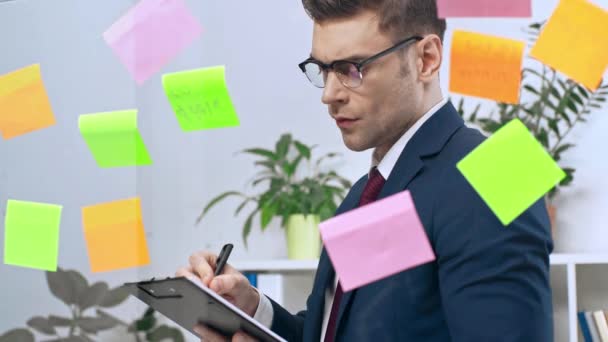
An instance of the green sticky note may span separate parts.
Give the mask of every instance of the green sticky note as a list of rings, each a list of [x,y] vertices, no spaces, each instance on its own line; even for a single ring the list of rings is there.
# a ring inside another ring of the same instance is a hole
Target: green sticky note
[[[137,124],[137,110],[123,110],[121,111],[107,112],[82,115],[79,118],[79,128],[82,135],[93,155],[98,165],[103,168],[143,165],[150,165],[152,162],[138,129]]]
[[[49,204],[12,200],[8,200],[5,221],[4,264],[33,268],[50,271],[57,271],[57,266],[59,239],[59,231],[62,206]]]
[[[239,120],[231,101],[225,81],[225,70],[224,66],[211,67],[187,71],[165,74],[162,79],[165,91],[182,130],[189,131],[217,128],[239,126]]]
[[[564,172],[529,131],[521,121],[515,119],[507,124],[497,131],[458,163],[457,167],[467,180],[504,225],[508,225],[539,199],[567,175]]]

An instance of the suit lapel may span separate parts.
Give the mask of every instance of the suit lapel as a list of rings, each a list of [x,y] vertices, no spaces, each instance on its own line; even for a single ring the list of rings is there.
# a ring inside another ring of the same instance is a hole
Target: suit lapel
[[[442,107],[426,122],[419,129],[405,147],[392,170],[379,195],[378,199],[384,198],[390,196],[406,189],[410,183],[416,176],[422,172],[424,164],[423,157],[438,153],[445,145],[449,139],[464,123],[451,103],[450,101]],[[345,312],[349,306],[357,289],[344,293],[340,303],[335,332],[337,334],[340,328],[340,324]],[[361,186],[355,206],[359,199],[363,190],[364,186]],[[330,262],[331,273],[335,272]]]

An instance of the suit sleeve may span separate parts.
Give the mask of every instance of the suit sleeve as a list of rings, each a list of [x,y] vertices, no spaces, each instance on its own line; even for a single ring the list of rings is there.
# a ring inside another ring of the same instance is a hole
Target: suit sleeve
[[[293,315],[276,302],[269,298],[273,308],[273,317],[271,329],[273,331],[288,341],[293,342],[302,341],[303,337],[302,338],[303,332],[304,320],[306,312],[305,310],[301,311],[295,315]]]
[[[433,220],[430,238],[437,254],[439,284],[446,319],[452,341],[457,342],[497,341],[514,342],[534,341],[538,342],[553,341],[552,301],[549,274],[549,255],[553,248],[550,233],[550,225],[544,201],[539,200],[508,226],[504,227],[463,176],[455,168],[442,177],[441,196],[437,196],[433,210]]]

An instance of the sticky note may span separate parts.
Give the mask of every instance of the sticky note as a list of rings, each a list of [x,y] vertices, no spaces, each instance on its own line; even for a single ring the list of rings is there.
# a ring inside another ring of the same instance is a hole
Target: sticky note
[[[93,272],[103,272],[147,265],[150,261],[141,212],[140,198],[132,198],[84,207],[82,213],[84,232],[91,270]]]
[[[516,17],[529,18],[532,14],[531,0],[512,0],[508,1],[490,0],[437,0],[438,14],[439,18],[458,17]]]
[[[138,129],[137,122],[137,110],[123,110],[119,111],[98,113],[81,115],[79,118],[79,126],[80,132],[92,153],[98,165],[103,168],[144,165],[150,165],[152,162]]]
[[[521,121],[516,118],[502,127],[460,161],[456,166],[467,180],[498,218],[503,225],[508,225],[539,199],[567,175],[564,172],[528,130]]]
[[[54,125],[56,122],[42,78],[41,74],[40,65],[34,64],[1,76],[0,77],[0,132],[4,139],[9,139],[44,128]]]
[[[124,15],[103,34],[104,39],[131,74],[138,85],[142,84],[196,39],[203,31],[201,25],[190,13],[186,6],[184,0],[142,0]]]
[[[456,30],[453,35],[451,50],[451,57],[449,91],[461,94],[485,98],[507,103],[518,103],[521,79],[521,72],[525,42],[471,32]]]
[[[59,240],[59,234],[62,206],[58,205],[14,200],[7,200],[5,223],[4,260],[5,264],[49,271],[57,271]]]
[[[348,291],[422,264],[435,260],[435,257],[409,191],[404,191],[334,217],[320,223],[319,227],[323,242],[329,257],[338,275],[343,290]]]
[[[188,131],[238,126],[239,120],[229,95],[225,80],[225,66],[216,66],[212,67],[167,74],[163,75],[163,84],[166,94],[178,120],[180,126],[183,131]]]
[[[594,91],[599,87],[602,77],[608,66],[608,12],[586,0],[561,0],[542,30],[535,44],[530,52],[530,56],[564,74],[573,80]]]

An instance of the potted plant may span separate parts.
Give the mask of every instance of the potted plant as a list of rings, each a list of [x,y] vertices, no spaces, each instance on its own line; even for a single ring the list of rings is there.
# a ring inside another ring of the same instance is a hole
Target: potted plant
[[[239,191],[227,191],[210,200],[196,220],[197,225],[213,206],[229,197],[237,197],[242,199],[235,212],[236,216],[248,205],[253,204],[252,208],[244,222],[242,236],[246,247],[254,218],[259,214],[262,232],[275,216],[281,218],[281,227],[285,228],[288,248],[288,258],[293,259],[306,259],[317,258],[320,253],[320,237],[318,229],[319,222],[333,216],[339,203],[344,197],[351,184],[348,180],[340,176],[334,171],[321,171],[323,161],[336,157],[338,153],[327,153],[313,162],[310,157],[315,146],[309,146],[295,139],[289,134],[282,134],[275,145],[275,149],[252,148],[241,151],[259,158],[253,164],[261,169],[250,183],[253,188],[262,187],[256,195],[248,195]],[[307,165],[305,174],[301,176],[302,166]]]
[[[576,145],[568,138],[574,127],[586,121],[587,116],[594,111],[602,108],[608,95],[608,83],[604,79],[595,92],[587,89],[548,66],[541,64],[539,69],[528,67],[524,67],[522,71],[522,89],[525,95],[520,97],[518,104],[496,103],[496,107],[488,114],[480,115],[480,103],[469,113],[464,113],[464,98],[460,100],[457,106],[458,111],[465,120],[478,126],[488,134],[494,133],[505,124],[513,119],[517,118],[521,120],[568,176],[547,193],[546,198],[552,226],[555,221],[555,209],[552,200],[561,187],[569,186],[574,178],[575,167],[560,164],[563,153]],[[533,45],[541,32],[545,22],[531,23],[525,31],[529,36],[529,44]],[[526,56],[527,60],[531,60],[531,56]]]
[[[127,299],[129,294],[123,287],[109,288],[106,282],[99,282],[89,285],[83,275],[74,270],[65,270],[58,268],[57,272],[46,272],[47,283],[51,293],[68,306],[69,316],[52,315],[31,317],[27,322],[27,328],[15,328],[0,335],[0,342],[35,342],[35,333],[44,336],[50,341],[81,342],[87,342],[94,341],[97,334],[122,325],[136,342],[149,341],[153,342],[162,341],[184,342],[184,337],[179,329],[165,325],[159,325],[153,309],[147,309],[142,316],[131,323],[125,322],[107,312],[105,309],[115,307],[123,303]]]

